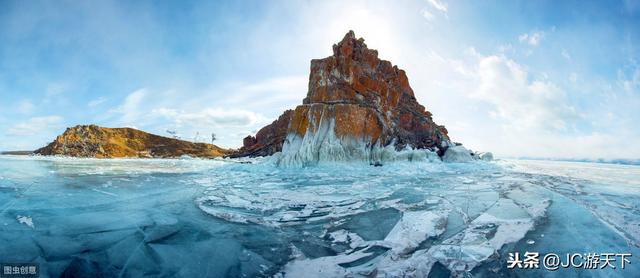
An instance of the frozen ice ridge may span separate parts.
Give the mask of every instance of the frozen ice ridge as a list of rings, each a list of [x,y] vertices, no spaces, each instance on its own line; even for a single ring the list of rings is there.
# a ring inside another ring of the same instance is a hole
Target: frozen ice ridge
[[[306,130],[304,137],[294,133],[288,134],[282,148],[282,152],[275,155],[275,163],[280,166],[309,166],[329,162],[362,162],[367,164],[379,166],[388,162],[399,161],[426,162],[449,162],[454,163],[478,161],[490,161],[494,158],[491,152],[475,153],[458,144],[443,142],[446,146],[442,148],[444,154],[441,158],[436,150],[426,149],[417,149],[409,145],[398,151],[393,143],[383,147],[378,141],[372,143],[368,137],[338,136],[335,131],[335,118],[326,119],[322,118],[318,120],[312,119],[312,121],[319,122],[318,126]]]
[[[283,146],[282,153],[276,156],[277,165],[288,166],[304,166],[315,165],[322,162],[351,161],[357,161],[374,165],[382,165],[382,163],[393,161],[416,161],[439,162],[441,161],[437,153],[428,149],[415,149],[410,146],[406,146],[402,151],[396,151],[392,143],[385,147],[378,143],[372,143],[366,138],[357,138],[350,136],[338,137],[335,132],[335,119],[320,119],[317,127],[312,130],[308,129],[303,136],[292,133],[287,136]],[[472,157],[467,153],[470,159]]]

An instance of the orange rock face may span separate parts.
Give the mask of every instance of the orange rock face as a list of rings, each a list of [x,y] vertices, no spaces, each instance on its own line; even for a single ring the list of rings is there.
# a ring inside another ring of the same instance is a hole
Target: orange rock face
[[[211,144],[189,142],[155,135],[131,128],[106,128],[93,125],[86,125],[69,128],[53,142],[46,146],[35,151],[36,154],[47,155],[60,155],[78,157],[111,158],[122,158],[126,157],[137,158],[171,158],[185,155],[208,158],[218,157],[228,154],[229,150],[223,149]]]
[[[257,134],[266,137],[263,132],[276,132],[267,137],[279,139],[275,141],[260,140],[256,135],[257,142],[246,140],[243,149],[253,149],[257,147],[266,150],[265,146],[270,143],[275,145],[259,155],[271,155],[274,151],[283,149],[283,145],[292,144],[292,140],[304,141],[305,136],[316,136],[321,126],[330,126],[332,135],[338,140],[355,140],[367,147],[394,145],[397,150],[410,146],[414,148],[437,150],[449,144],[449,139],[445,128],[434,123],[429,112],[417,102],[405,72],[387,61],[379,59],[376,50],[368,49],[362,38],[356,39],[355,34],[350,30],[339,43],[333,46],[333,55],[323,59],[313,59],[311,65],[308,93],[302,104],[293,111],[287,111],[277,121],[261,130]],[[316,148],[322,148],[322,138],[314,140]],[[241,148],[239,156],[256,154],[248,152],[243,153]],[[287,151],[296,151],[293,145]]]
[[[356,139],[360,139],[370,144],[373,144],[381,139],[381,135],[383,131],[382,124],[379,120],[376,113],[372,109],[352,104],[338,104],[328,105],[315,103],[317,104],[303,105],[298,106],[294,112],[288,132],[299,136],[304,137],[307,132],[314,133],[318,132],[318,127],[324,122],[330,120],[334,120],[334,131],[337,137],[350,137]]]

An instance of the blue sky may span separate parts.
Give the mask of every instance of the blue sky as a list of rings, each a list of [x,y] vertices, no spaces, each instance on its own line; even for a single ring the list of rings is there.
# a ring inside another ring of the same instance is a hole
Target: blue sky
[[[282,111],[300,104],[306,94],[310,60],[330,55],[332,46],[351,28],[384,58],[406,70],[418,100],[432,112],[436,121],[447,126],[453,139],[475,150],[492,151],[499,156],[523,156],[569,158],[640,158],[640,31],[640,1],[466,1],[424,0],[420,1],[18,1],[0,1],[0,150],[33,149],[44,145],[69,126],[92,123],[110,127],[128,126],[163,135],[169,130],[176,130],[183,138],[205,140],[213,132],[217,134],[217,144],[227,147],[239,147],[243,137],[275,119]]]

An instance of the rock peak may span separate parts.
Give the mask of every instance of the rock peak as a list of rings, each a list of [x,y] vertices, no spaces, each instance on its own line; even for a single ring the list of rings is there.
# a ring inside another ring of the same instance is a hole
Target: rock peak
[[[342,40],[336,44],[333,45],[333,52],[335,57],[342,56],[355,57],[355,55],[351,55],[355,52],[360,52],[365,50],[369,50],[364,42],[365,40],[362,38],[356,39],[355,32],[351,30],[346,33]]]
[[[341,41],[334,45],[334,47],[337,46],[341,46],[347,44],[355,44],[353,43],[357,42],[356,37],[354,31],[351,30],[347,32]],[[360,42],[364,42],[364,39],[360,38]]]
[[[269,155],[281,150],[282,154],[279,164],[308,164],[324,160],[367,160],[375,164],[384,159],[384,150],[392,149],[399,150],[407,148],[427,149],[441,153],[450,143],[446,128],[434,123],[429,112],[417,102],[405,72],[388,61],[379,59],[377,51],[367,47],[362,38],[356,39],[354,31],[349,31],[339,43],[333,45],[333,55],[322,59],[311,59],[309,83],[307,95],[302,104],[292,111],[288,111],[272,124],[260,130],[255,137],[246,138],[245,144],[237,156],[250,155]]]

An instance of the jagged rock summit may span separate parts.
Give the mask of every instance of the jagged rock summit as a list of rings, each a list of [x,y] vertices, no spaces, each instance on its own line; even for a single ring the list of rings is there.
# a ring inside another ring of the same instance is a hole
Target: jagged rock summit
[[[80,125],[71,128],[67,128],[65,132],[48,145],[35,151],[36,154],[47,155],[60,155],[76,157],[115,158],[129,157],[134,158],[174,158],[186,155],[194,157],[212,158],[227,155],[229,151],[211,144],[196,143],[155,135],[131,128],[107,128],[94,125]]]
[[[302,103],[293,110],[287,110],[276,121],[260,130],[256,135],[245,138],[243,147],[231,156],[263,156],[281,152],[278,163],[283,164],[309,165],[321,161],[346,160],[364,160],[374,164],[393,158],[391,152],[413,149],[418,149],[442,155],[451,144],[445,127],[434,123],[431,113],[418,103],[410,86],[405,72],[387,61],[379,59],[377,51],[369,49],[362,38],[356,39],[354,32],[350,30],[339,43],[333,46],[333,55],[323,59],[315,59],[311,61],[308,92]],[[419,155],[424,158],[431,155]]]

